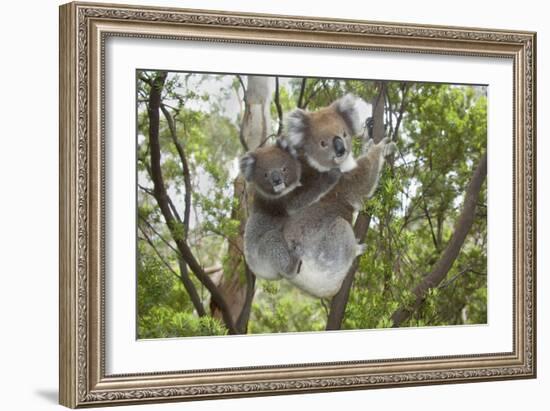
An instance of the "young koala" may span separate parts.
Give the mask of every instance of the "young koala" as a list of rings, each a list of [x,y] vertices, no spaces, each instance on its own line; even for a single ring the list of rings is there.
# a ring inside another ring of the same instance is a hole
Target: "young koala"
[[[270,280],[280,279],[282,277],[291,278],[298,274],[301,263],[299,247],[292,242],[285,241],[282,231],[283,225],[289,216],[314,203],[335,186],[341,174],[337,168],[319,174],[305,185],[301,185],[302,168],[293,151],[289,149],[285,142],[279,140],[277,144],[259,148],[244,155],[240,161],[240,171],[251,186],[254,193],[252,208],[245,227],[244,240],[244,252],[247,263],[256,276]]]
[[[368,150],[356,160],[353,157],[351,136],[360,132],[362,106],[367,104],[349,93],[329,106],[313,112],[298,110],[291,113],[287,125],[286,140],[291,148],[298,151],[304,175],[311,176],[336,166],[344,173],[333,189],[317,202],[290,215],[284,224],[283,235],[287,243],[293,244],[300,253],[302,264],[300,272],[288,280],[299,288],[316,297],[331,297],[337,293],[355,257],[364,251],[364,247],[357,243],[351,224],[354,213],[360,209],[363,202],[375,192],[385,157],[395,151],[395,144],[386,139],[375,145],[370,140]]]

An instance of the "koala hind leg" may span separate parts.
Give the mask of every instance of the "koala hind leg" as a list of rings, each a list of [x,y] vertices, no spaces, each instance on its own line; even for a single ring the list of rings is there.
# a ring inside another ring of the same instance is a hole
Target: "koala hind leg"
[[[259,257],[267,260],[274,270],[276,271],[286,278],[292,278],[298,274],[301,263],[301,258],[299,254],[299,250],[295,247],[289,247],[284,238],[281,230],[276,229],[266,232],[261,238],[259,246]]]
[[[329,226],[321,243],[320,241],[317,258],[319,263],[325,267],[327,271],[337,272],[348,269],[356,255],[357,249],[357,243],[351,225],[343,218],[337,217]]]

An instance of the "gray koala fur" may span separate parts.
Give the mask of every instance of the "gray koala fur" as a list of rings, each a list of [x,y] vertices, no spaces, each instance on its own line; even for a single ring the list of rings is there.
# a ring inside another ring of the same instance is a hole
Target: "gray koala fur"
[[[290,147],[298,151],[309,165],[319,172],[327,171],[333,168],[338,168],[344,173],[354,168],[356,164],[352,154],[352,137],[360,132],[362,124],[360,114],[362,106],[366,106],[365,102],[351,94],[347,94],[330,105],[311,112],[300,109],[293,110],[287,117],[285,139]]]
[[[254,195],[251,211],[245,227],[244,240],[244,252],[247,263],[256,276],[270,280],[280,279],[281,277],[290,278],[296,275],[300,267],[300,253],[295,244],[284,239],[282,229],[289,216],[316,202],[336,185],[341,174],[338,169],[323,173],[318,173],[309,177],[303,186],[301,182],[301,164],[292,154],[296,154],[283,142],[279,144],[260,148],[243,156],[240,162],[241,172],[249,183]]]
[[[348,93],[330,105],[313,112],[296,110],[289,114],[286,129],[286,140],[291,148],[297,150],[302,166],[302,175],[314,175],[331,167],[338,166],[343,173],[337,185],[317,202],[293,214],[286,219],[283,232],[286,242],[294,245],[302,261],[300,272],[288,281],[311,295],[322,298],[331,297],[337,293],[355,257],[364,251],[364,246],[357,243],[351,224],[354,213],[360,209],[364,201],[372,195],[376,189],[385,157],[395,150],[395,144],[386,139],[376,145],[370,140],[363,155],[355,161],[351,152],[352,144],[351,137],[359,133],[361,129],[360,106],[367,103]]]
[[[395,151],[395,144],[386,139],[370,147],[368,151],[356,160],[357,166],[349,172],[343,173],[339,181],[333,189],[317,202],[293,214],[287,218],[284,225],[283,234],[287,243],[292,243],[300,253],[302,263],[299,274],[287,280],[304,291],[319,298],[332,297],[338,292],[344,279],[356,256],[364,252],[364,246],[357,243],[351,224],[354,213],[360,209],[364,200],[373,194],[377,186],[385,157]]]

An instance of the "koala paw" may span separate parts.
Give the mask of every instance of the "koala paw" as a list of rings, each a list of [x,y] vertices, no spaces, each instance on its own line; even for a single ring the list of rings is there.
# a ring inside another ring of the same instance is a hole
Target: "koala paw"
[[[365,253],[367,247],[366,244],[364,244],[358,243],[356,247],[356,257],[361,255]]]
[[[302,264],[302,261],[299,256],[298,256],[292,252],[290,252],[290,260],[288,265],[285,270],[280,273],[282,277],[286,278],[287,279],[291,279],[295,277],[300,272]]]
[[[374,140],[371,138],[367,140],[366,143],[364,143],[362,150],[362,154],[366,154],[373,146],[374,144]]]
[[[383,156],[386,157],[395,153],[397,149],[397,147],[395,143],[394,142],[390,142],[386,144],[383,151]]]

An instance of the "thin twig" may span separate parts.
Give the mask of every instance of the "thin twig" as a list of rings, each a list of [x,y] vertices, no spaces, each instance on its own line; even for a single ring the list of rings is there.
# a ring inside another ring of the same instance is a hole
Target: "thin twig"
[[[303,109],[304,97],[305,90],[307,79],[306,77],[302,78],[302,79],[299,97],[298,99],[297,106],[298,108]]]
[[[181,257],[179,251],[153,227],[153,225],[143,217],[139,215],[139,219],[145,223],[149,229],[173,251],[180,257]]]
[[[145,240],[155,252],[161,261],[169,270],[172,273],[180,280],[186,290],[195,309],[200,318],[206,315],[206,312],[202,303],[200,296],[199,296],[195,287],[188,275],[187,270],[182,270],[185,265],[180,256],[178,259],[181,270],[179,276],[173,269],[164,259],[161,254],[155,246],[153,242],[144,230],[139,226],[141,232],[145,236]]]
[[[144,237],[138,237],[138,239],[144,241],[150,246],[161,261],[172,274],[180,281],[181,281],[181,279],[179,275],[170,265],[167,261],[166,262],[160,253],[160,252],[156,247],[151,239],[143,229],[143,228],[138,226],[139,229],[143,236]]]
[[[152,85],[148,103],[150,154],[151,176],[154,186],[154,196],[180,253],[187,264],[199,281],[209,290],[212,299],[220,309],[225,324],[230,334],[237,334],[238,332],[233,321],[229,307],[224,297],[208,275],[205,274],[202,268],[196,259],[186,241],[180,236],[176,230],[177,223],[167,200],[168,196],[165,185],[160,160],[161,156],[160,149],[160,142],[159,138],[161,94],[168,73],[160,71],[154,80]]]
[[[189,166],[183,145],[177,140],[176,124],[173,117],[169,113],[164,104],[160,103],[160,108],[164,115],[168,123],[171,137],[180,158],[181,163],[185,189],[184,201],[185,205],[183,222],[184,230],[184,238],[187,239],[189,228],[191,204],[191,186]],[[177,213],[177,211],[174,211],[177,220],[181,222],[181,219]],[[168,198],[173,210],[176,210],[170,198]]]
[[[281,135],[283,130],[283,113],[282,108],[280,103],[279,82],[279,78],[277,75],[275,78],[275,100],[274,102],[277,110],[279,122],[279,124],[277,133],[277,137]]]
[[[455,230],[447,246],[429,274],[425,276],[421,282],[413,289],[416,299],[412,307],[401,307],[392,314],[393,327],[398,327],[411,316],[411,314],[421,306],[426,294],[430,289],[438,286],[452,267],[461,249],[474,222],[475,214],[478,198],[487,174],[487,154],[484,153],[474,171],[465,196],[461,213],[455,225]]]

